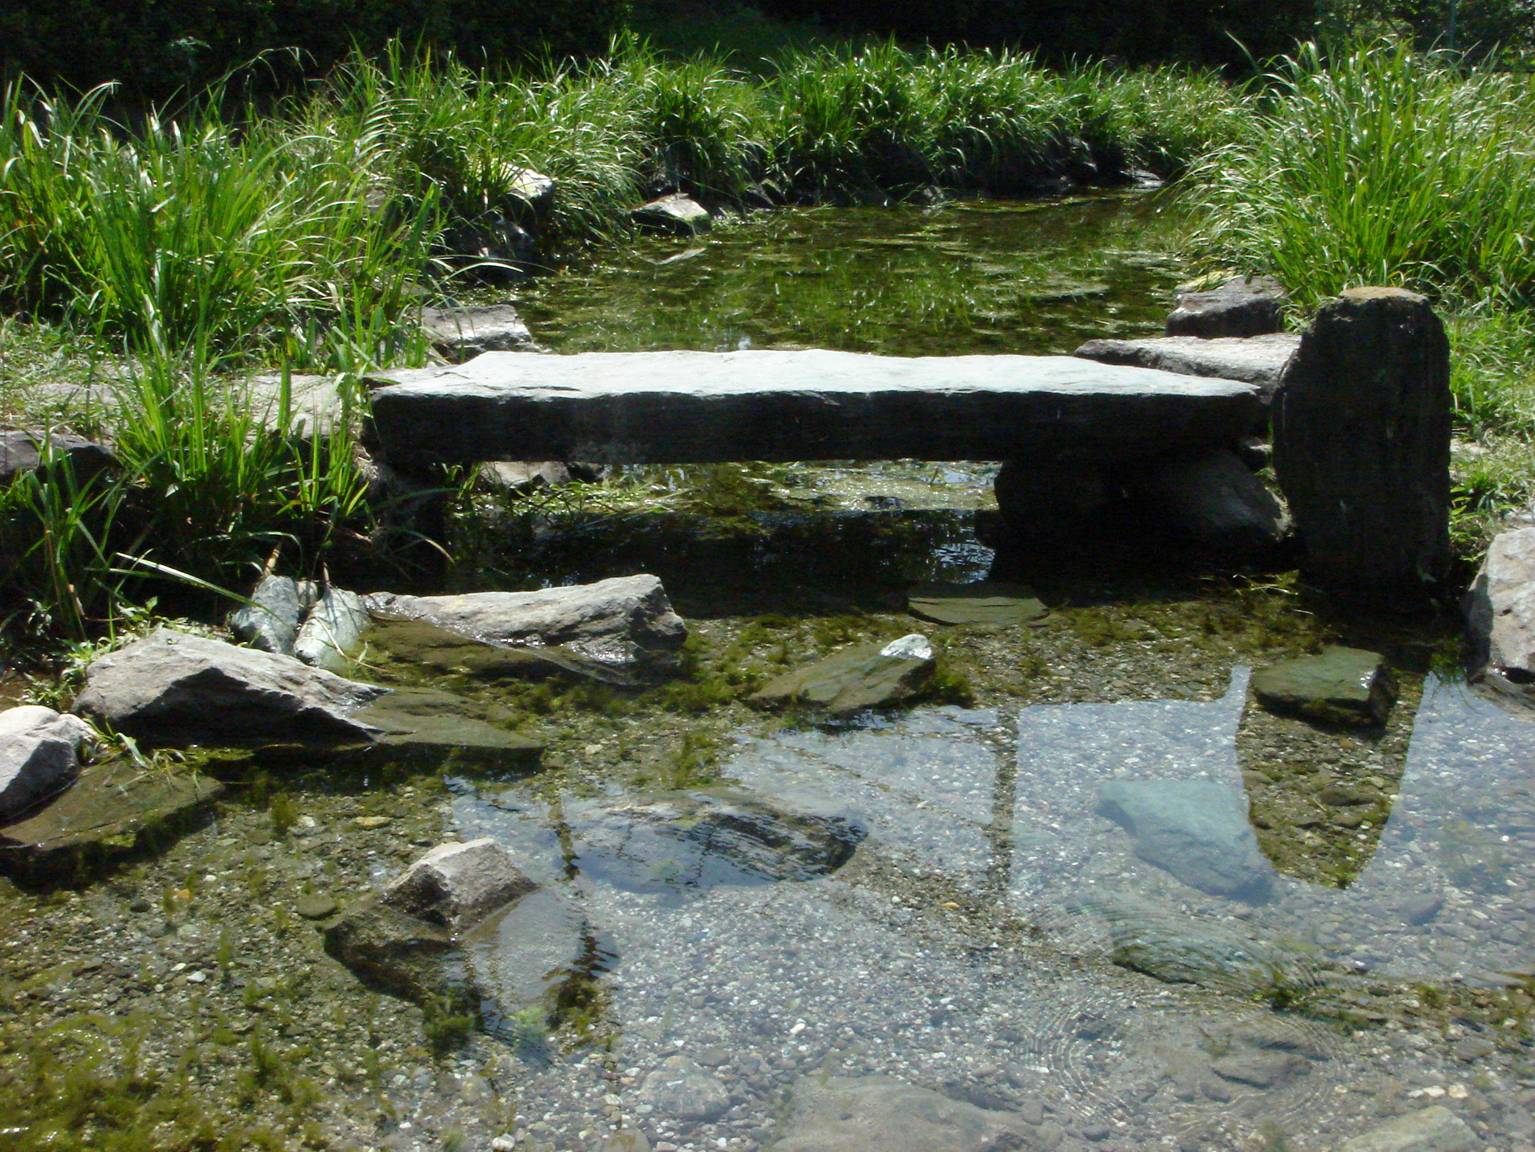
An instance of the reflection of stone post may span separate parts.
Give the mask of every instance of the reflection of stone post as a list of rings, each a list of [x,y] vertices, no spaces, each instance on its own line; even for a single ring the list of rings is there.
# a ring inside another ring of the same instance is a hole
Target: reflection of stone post
[[[1398,289],[1356,287],[1321,308],[1282,376],[1273,411],[1275,472],[1306,550],[1306,569],[1316,580],[1339,589],[1381,597],[1417,594],[1443,576],[1449,561],[1448,535],[1450,410],[1448,342],[1441,323],[1423,297]]]

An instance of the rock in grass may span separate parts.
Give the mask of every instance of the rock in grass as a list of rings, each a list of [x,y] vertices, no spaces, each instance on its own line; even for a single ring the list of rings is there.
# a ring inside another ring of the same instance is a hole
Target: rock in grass
[[[491,592],[421,597],[384,593],[365,598],[370,612],[383,618],[419,620],[484,643],[505,646],[539,646],[564,645],[583,659],[614,668],[663,673],[676,670],[687,627],[672,609],[660,580],[651,574],[606,579],[592,584],[550,588],[532,592]]]
[[[286,576],[268,575],[261,580],[251,594],[249,602],[232,613],[229,619],[230,629],[239,641],[261,651],[292,656],[302,621],[315,602],[316,590],[311,581],[296,581]]]
[[[510,304],[449,308],[423,308],[421,318],[423,332],[436,350],[451,362],[461,362],[488,351],[514,351],[535,348],[531,332]]]
[[[1125,828],[1133,838],[1136,856],[1161,868],[1191,886],[1215,895],[1251,900],[1263,899],[1271,884],[1272,870],[1261,853],[1238,792],[1212,780],[1110,780],[1099,788],[1099,811]]]
[[[1044,1147],[1031,1136],[1031,1128],[1022,1117],[983,1107],[928,1089],[881,1077],[831,1077],[811,1075],[796,1087],[792,1112],[783,1127],[783,1135],[769,1147],[770,1152],[845,1152],[852,1149],[878,1149],[882,1152],[990,1152],[995,1149]]]
[[[1340,1145],[1340,1152],[1470,1152],[1482,1146],[1472,1129],[1445,1107],[1436,1105],[1391,1120]]]
[[[77,483],[82,483],[104,471],[116,467],[117,458],[110,448],[70,433],[3,430],[0,434],[0,485],[7,484],[23,473],[34,472],[43,466],[45,456],[52,463],[68,463]]]
[[[633,210],[630,215],[635,224],[645,229],[664,232],[684,237],[693,237],[709,231],[711,221],[709,211],[684,194],[676,193],[653,200]]]
[[[52,709],[40,706],[20,706],[0,712],[0,822],[13,819],[66,788],[77,774],[80,746],[93,740],[92,729],[83,721],[74,715],[61,715]]]
[[[356,719],[358,710],[387,693],[385,688],[352,681],[277,654],[262,652],[162,627],[145,638],[93,661],[86,670],[86,685],[72,709],[152,746],[185,743],[239,744],[277,742],[330,744],[371,741],[379,730]]]
[[[1474,671],[1520,687],[1535,683],[1535,526],[1499,534],[1493,539],[1478,575],[1466,595],[1464,605],[1472,651],[1471,662]]]
[[[1034,623],[1048,614],[1048,609],[1025,586],[1005,583],[980,582],[969,584],[927,584],[909,590],[907,601],[908,611],[921,619],[936,623],[987,628],[999,628]]]
[[[760,707],[777,708],[800,705],[836,717],[896,705],[917,697],[930,683],[937,665],[931,647],[922,636],[913,635],[885,644],[870,644],[851,647],[806,667],[790,671],[770,681],[750,697],[748,702]]]
[[[353,593],[335,588],[327,588],[311,607],[294,641],[293,654],[305,663],[334,672],[346,671],[370,623],[370,617],[362,598]]]
[[[1226,337],[1248,337],[1283,332],[1283,305],[1288,295],[1276,279],[1261,276],[1232,278],[1213,290],[1179,294],[1176,307],[1166,321],[1166,335],[1207,338]]]
[[[1290,660],[1254,672],[1251,683],[1258,701],[1270,710],[1333,724],[1371,726],[1383,724],[1397,696],[1396,684],[1378,653],[1340,646],[1328,646],[1321,654]]]

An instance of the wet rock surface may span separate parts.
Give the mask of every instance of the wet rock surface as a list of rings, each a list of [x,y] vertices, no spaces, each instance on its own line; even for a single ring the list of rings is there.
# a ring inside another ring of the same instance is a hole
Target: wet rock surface
[[[1048,609],[1026,586],[995,582],[980,582],[972,584],[929,584],[912,588],[907,595],[907,610],[920,619],[946,625],[988,628],[1001,628],[1036,623],[1048,614]]]
[[[1258,701],[1271,710],[1334,724],[1371,726],[1383,724],[1397,697],[1397,687],[1380,654],[1331,644],[1316,656],[1301,657],[1255,671],[1251,682]]]
[[[339,673],[348,671],[351,666],[351,658],[361,644],[369,625],[369,616],[362,598],[353,593],[334,587],[328,587],[315,600],[294,639],[293,654],[306,664]]]
[[[1451,397],[1449,387],[1449,344],[1442,325],[1425,298],[1400,289],[1353,288],[1320,309],[1286,370],[1273,408],[1275,472],[1306,550],[1306,567],[1313,577],[1331,587],[1385,602],[1416,603],[1428,586],[1442,578],[1450,560],[1448,532]]]
[[[160,628],[147,637],[92,662],[86,671],[86,687],[74,703],[74,710],[153,745],[195,741],[234,743],[280,739],[334,743],[370,740],[375,730],[354,718],[359,708],[385,694],[387,689],[348,680],[287,657],[239,647],[193,634]]]
[[[43,706],[21,706],[0,712],[0,823],[17,817],[68,787],[78,771],[81,747],[95,741],[91,727],[74,715],[63,715]]]
[[[675,668],[687,628],[673,611],[660,581],[653,576],[638,575],[603,580],[593,584],[550,588],[534,592],[488,592],[449,596],[413,596],[383,593],[367,597],[368,611],[383,618],[418,620],[487,644],[507,646],[564,645],[583,659],[605,666],[665,672]]]
[[[1247,820],[1245,799],[1223,784],[1199,780],[1114,780],[1100,786],[1099,811],[1124,827],[1134,839],[1136,854],[1196,888],[1215,894],[1247,899],[1262,899],[1270,889],[1271,869],[1258,851],[1257,842]]]
[[[798,1086],[784,1135],[769,1146],[774,1152],[835,1152],[855,1148],[877,1148],[891,1152],[923,1152],[940,1147],[958,1152],[985,1152],[1002,1148],[1029,1149],[1047,1146],[1028,1138],[1029,1128],[1021,1118],[959,1100],[936,1091],[886,1078],[834,1077],[823,1081],[809,1080]]]
[[[815,663],[774,678],[752,695],[750,703],[763,708],[802,707],[834,717],[853,715],[866,710],[891,707],[917,698],[931,681],[937,665],[931,649],[918,635],[914,638],[922,643],[901,646],[901,641],[854,646]]]

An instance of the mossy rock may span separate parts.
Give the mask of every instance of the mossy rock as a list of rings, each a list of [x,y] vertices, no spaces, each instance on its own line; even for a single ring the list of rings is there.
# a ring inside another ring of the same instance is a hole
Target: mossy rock
[[[1380,654],[1341,646],[1327,646],[1320,655],[1299,658],[1261,669],[1253,674],[1252,685],[1259,702],[1269,710],[1331,724],[1350,726],[1382,726],[1397,698],[1397,687]]]

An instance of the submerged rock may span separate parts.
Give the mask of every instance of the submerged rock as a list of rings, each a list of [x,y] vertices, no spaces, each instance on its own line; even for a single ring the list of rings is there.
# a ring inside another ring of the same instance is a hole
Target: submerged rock
[[[726,1090],[719,1080],[685,1056],[679,1054],[670,1057],[646,1076],[639,1090],[639,1100],[663,1115],[683,1120],[706,1121],[715,1119],[728,1110],[730,1101]]]
[[[592,584],[550,588],[532,592],[489,592],[423,597],[382,593],[365,598],[370,612],[386,619],[420,620],[487,644],[505,646],[565,646],[583,659],[611,668],[664,673],[676,670],[687,627],[673,611],[659,578],[644,574],[603,580]]]
[[[1276,279],[1264,276],[1234,277],[1213,290],[1179,293],[1176,307],[1166,321],[1167,336],[1216,337],[1250,337],[1283,331],[1283,306],[1288,294]]]
[[[59,714],[52,709],[40,706],[20,706],[0,712],[0,822],[13,819],[68,787],[78,771],[80,746],[95,739],[91,727],[76,716]]]
[[[450,308],[422,308],[421,320],[423,332],[436,350],[451,362],[461,362],[488,351],[513,351],[536,348],[531,333],[514,308],[507,304]]]
[[[225,790],[220,782],[186,772],[148,771],[133,763],[118,760],[85,767],[71,788],[30,816],[0,828],[0,860],[20,862],[22,869],[40,872],[69,869],[82,859],[95,861],[161,841],[205,811]]]
[[[915,698],[929,685],[937,663],[925,639],[916,635],[884,644],[856,645],[808,666],[784,674],[768,682],[747,700],[755,706],[773,708],[804,706],[838,717],[899,704]]]
[[[1498,534],[1492,542],[1477,577],[1466,595],[1464,606],[1471,646],[1471,665],[1474,675],[1485,676],[1496,683],[1522,691],[1535,682],[1535,526]]]
[[[643,228],[685,237],[693,237],[709,231],[711,220],[709,212],[695,201],[683,194],[675,193],[651,201],[633,210],[630,215],[635,224]]]
[[[808,880],[830,874],[847,862],[864,834],[862,828],[838,817],[781,811],[753,797],[727,790],[666,795],[644,801],[600,806],[573,816],[581,872],[627,889],[644,891],[697,892],[719,885]]]
[[[1338,1152],[1472,1152],[1482,1146],[1472,1129],[1445,1107],[1436,1105],[1391,1120],[1342,1143]]]
[[[919,618],[936,623],[988,628],[998,628],[1035,623],[1048,614],[1048,608],[1023,585],[990,582],[968,584],[926,584],[908,591],[907,610]]]
[[[266,575],[251,593],[250,602],[229,615],[229,626],[235,637],[243,643],[261,651],[292,656],[302,621],[315,602],[317,591],[312,581],[296,581],[286,576]]]
[[[368,742],[378,731],[355,717],[359,709],[387,693],[385,688],[352,681],[277,654],[262,652],[162,627],[145,638],[93,661],[86,670],[86,686],[72,709],[149,744],[161,745],[188,742],[239,743],[282,741],[297,743]]]
[[[447,763],[491,769],[527,768],[536,765],[544,750],[538,742],[473,715],[473,705],[462,697],[435,689],[397,689],[358,710],[352,718],[376,731],[369,742],[354,749],[357,755],[382,755],[394,760],[418,760],[437,768]]]
[[[1396,686],[1379,653],[1339,646],[1327,646],[1320,655],[1298,658],[1255,671],[1251,681],[1257,700],[1270,710],[1335,724],[1370,726],[1383,724],[1397,696]]]
[[[1318,581],[1344,591],[1385,601],[1420,604],[1426,586],[1443,579],[1450,560],[1449,536],[1451,407],[1448,340],[1442,325],[1425,298],[1397,289],[1358,288],[1322,306],[1285,371],[1274,406],[1274,468],[1306,551],[1306,569]]]
[[[882,1077],[826,1077],[818,1075],[803,1079],[795,1092],[793,1109],[783,1128],[783,1135],[768,1147],[773,1152],[846,1152],[851,1149],[878,1149],[882,1152],[991,1152],[998,1149],[1035,1147],[1029,1127],[1021,1117],[962,1101],[933,1090]]]
[[[1245,806],[1233,789],[1211,780],[1112,780],[1104,783],[1099,790],[1099,811],[1125,828],[1134,839],[1136,855],[1192,886],[1215,895],[1254,900],[1266,896],[1273,872],[1259,850],[1254,832],[1247,821]]]

